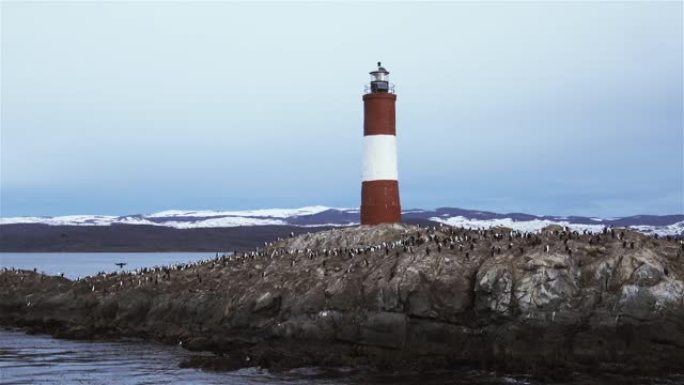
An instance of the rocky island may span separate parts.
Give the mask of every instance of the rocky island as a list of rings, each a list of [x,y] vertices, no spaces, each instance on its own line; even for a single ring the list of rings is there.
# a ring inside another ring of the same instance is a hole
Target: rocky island
[[[0,325],[75,339],[102,339],[136,337],[176,344],[202,352],[184,365],[227,370],[254,365],[275,370],[306,366],[369,366],[387,370],[439,368],[461,365],[545,375],[598,370],[656,374],[684,372],[684,245],[680,238],[650,236],[624,229],[607,229],[596,234],[553,225],[533,234],[502,228],[472,230],[447,226],[423,227],[397,224],[343,228],[280,239],[249,252],[221,256],[199,263],[149,268],[131,272],[105,274],[73,280],[22,270],[4,269],[0,274]]]

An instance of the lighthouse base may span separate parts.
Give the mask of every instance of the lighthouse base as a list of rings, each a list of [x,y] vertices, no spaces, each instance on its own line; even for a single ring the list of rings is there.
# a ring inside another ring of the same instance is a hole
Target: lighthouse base
[[[384,223],[401,223],[401,211],[399,193],[398,181],[394,180],[375,180],[373,181],[366,181],[362,182],[361,225],[374,225]]]

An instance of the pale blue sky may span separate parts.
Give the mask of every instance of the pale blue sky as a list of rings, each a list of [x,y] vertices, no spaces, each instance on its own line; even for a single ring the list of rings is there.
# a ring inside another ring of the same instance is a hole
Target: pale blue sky
[[[382,60],[396,85],[400,184],[404,208],[460,207],[504,212],[519,211],[540,214],[617,216],[684,212],[682,88],[682,2],[458,3],[192,3],[188,2],[28,3],[2,2],[1,215],[128,214],[173,209],[237,209],[299,206],[317,204],[352,208],[359,204],[362,139],[362,90],[376,61]]]

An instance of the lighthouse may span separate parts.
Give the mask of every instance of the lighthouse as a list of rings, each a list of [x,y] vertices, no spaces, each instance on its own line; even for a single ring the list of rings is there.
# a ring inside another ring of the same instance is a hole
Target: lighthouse
[[[389,72],[378,61],[376,70],[370,72],[371,79],[368,91],[363,95],[364,109],[364,149],[362,173],[362,180],[361,225],[374,225],[384,223],[401,223],[401,211],[399,193],[396,142],[395,111],[396,95],[388,80]]]

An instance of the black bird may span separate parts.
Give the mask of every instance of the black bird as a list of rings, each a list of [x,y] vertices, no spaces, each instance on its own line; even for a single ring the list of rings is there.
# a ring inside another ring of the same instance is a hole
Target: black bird
[[[115,265],[116,265],[120,268],[122,269],[127,263],[119,262],[120,263],[115,263]]]

